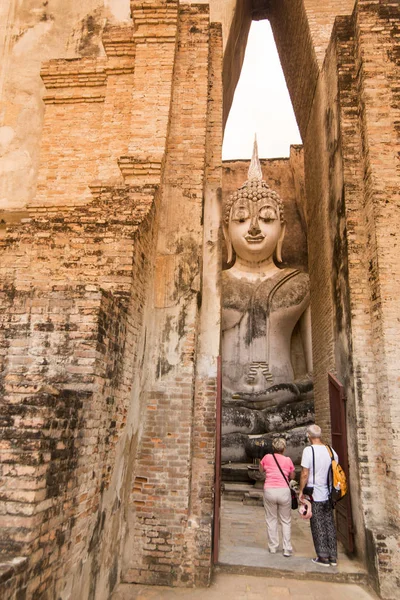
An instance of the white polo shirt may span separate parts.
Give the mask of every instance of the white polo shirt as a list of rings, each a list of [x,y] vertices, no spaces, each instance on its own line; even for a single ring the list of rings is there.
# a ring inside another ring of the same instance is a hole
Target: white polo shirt
[[[308,446],[303,450],[301,462],[302,467],[309,469],[309,476],[307,484],[309,487],[314,485],[313,500],[319,502],[325,501],[329,498],[327,482],[328,471],[331,465],[331,458],[328,450],[325,445],[316,444],[318,445]],[[315,482],[313,485],[313,457],[312,448],[314,449],[315,457]],[[336,461],[338,462],[338,454],[333,450],[333,454]]]

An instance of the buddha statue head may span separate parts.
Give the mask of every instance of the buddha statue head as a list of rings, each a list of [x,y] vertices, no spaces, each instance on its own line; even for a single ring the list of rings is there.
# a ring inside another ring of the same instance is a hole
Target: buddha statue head
[[[237,256],[249,263],[260,263],[274,256],[277,262],[282,262],[281,250],[286,228],[282,201],[279,196],[262,178],[261,166],[258,157],[257,143],[255,140],[252,160],[249,168],[247,181],[237,190],[228,197],[224,204],[223,225],[223,230],[228,252],[228,264],[233,260],[233,248]]]

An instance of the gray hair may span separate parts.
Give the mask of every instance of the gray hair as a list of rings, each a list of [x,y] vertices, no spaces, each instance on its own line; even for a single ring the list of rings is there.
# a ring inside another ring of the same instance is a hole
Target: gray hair
[[[286,442],[284,438],[277,438],[272,441],[272,445],[273,449],[277,452],[282,452],[285,450],[286,446]]]
[[[307,432],[310,438],[314,439],[317,438],[321,438],[322,434],[321,426],[320,428],[317,424],[313,424],[307,427]]]

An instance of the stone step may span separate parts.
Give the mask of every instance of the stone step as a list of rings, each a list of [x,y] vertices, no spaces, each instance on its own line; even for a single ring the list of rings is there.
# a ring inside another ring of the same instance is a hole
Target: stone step
[[[225,499],[243,501],[245,494],[251,492],[254,486],[250,483],[246,484],[247,483],[229,482],[224,482],[223,493]]]
[[[263,502],[262,497],[252,497],[248,494],[245,494],[244,498],[243,499],[243,504],[247,506],[263,506]]]
[[[250,482],[248,475],[248,465],[252,463],[226,463],[221,465],[221,471],[222,481],[230,481],[247,483]]]
[[[367,587],[369,583],[368,573],[362,568],[355,567],[353,571],[341,571],[337,568],[332,568],[328,569],[315,565],[308,559],[292,557],[289,559],[282,557],[278,557],[279,562],[274,566],[254,566],[247,564],[239,564],[219,562],[214,567],[214,572],[219,573],[225,573],[261,577],[280,577],[286,579],[310,580],[337,583],[358,584]]]

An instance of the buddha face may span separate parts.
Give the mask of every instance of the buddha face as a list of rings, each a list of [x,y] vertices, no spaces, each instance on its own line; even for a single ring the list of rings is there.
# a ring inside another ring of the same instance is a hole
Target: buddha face
[[[280,262],[280,246],[282,242],[285,230],[284,226],[280,220],[278,205],[271,198],[264,198],[254,201],[250,200],[246,198],[242,198],[232,205],[230,216],[228,231],[229,237],[237,256],[249,262],[257,263],[265,260],[273,256],[275,250],[278,248],[278,259]]]

